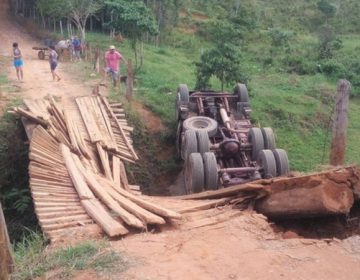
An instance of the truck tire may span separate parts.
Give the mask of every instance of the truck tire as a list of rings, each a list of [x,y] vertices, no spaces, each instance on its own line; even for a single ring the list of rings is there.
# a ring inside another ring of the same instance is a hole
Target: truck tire
[[[263,178],[265,179],[272,178],[277,176],[277,171],[275,158],[273,152],[270,150],[261,150],[259,153],[258,159],[257,162],[260,167],[262,167],[263,171]]]
[[[182,129],[182,123],[183,122],[179,121],[177,126],[176,139],[176,148],[177,158],[180,159],[181,159],[181,152],[182,136],[181,137]]]
[[[286,151],[282,149],[275,149],[271,152],[273,152],[276,163],[277,172],[277,176],[280,176],[285,175],[290,172],[288,156]]]
[[[180,117],[180,95],[177,91],[176,95],[175,106],[175,120],[178,121]]]
[[[188,156],[192,153],[196,153],[198,152],[198,148],[197,141],[196,132],[193,130],[187,130],[186,132],[185,130],[184,136],[182,140],[181,147],[181,155],[183,160],[187,160]]]
[[[238,96],[238,101],[241,102],[248,102],[250,101],[247,88],[245,84],[239,83],[237,83],[234,89],[234,94],[237,94]]]
[[[188,156],[188,157],[185,164],[185,172],[184,176],[185,182],[185,186],[188,193],[197,193],[203,191],[204,187],[204,169],[202,156],[198,153],[193,153]]]
[[[265,128],[261,128],[262,133],[264,140],[264,148],[272,150],[276,148],[275,137],[272,128],[268,127],[263,127]]]
[[[177,89],[177,93],[179,93],[180,99],[178,99],[182,102],[184,102],[188,103],[189,101],[189,92],[188,88],[186,84],[180,84]]]
[[[218,124],[215,120],[208,117],[200,116],[196,116],[188,118],[183,122],[183,127],[185,131],[189,130],[193,130],[197,131],[202,130],[207,132],[209,137],[211,137],[215,136],[217,132]]]
[[[217,163],[215,154],[211,152],[207,152],[203,154],[204,170],[204,184],[205,190],[214,190],[218,189],[218,180],[219,180],[218,176]]]
[[[202,155],[205,153],[210,151],[210,146],[209,137],[207,132],[203,130],[200,130],[196,131],[196,132],[198,147],[198,152]]]
[[[254,161],[256,161],[258,157],[259,152],[264,149],[264,139],[260,128],[258,128],[254,127],[256,128],[251,128],[249,131],[248,137],[248,141],[252,144],[251,159]]]

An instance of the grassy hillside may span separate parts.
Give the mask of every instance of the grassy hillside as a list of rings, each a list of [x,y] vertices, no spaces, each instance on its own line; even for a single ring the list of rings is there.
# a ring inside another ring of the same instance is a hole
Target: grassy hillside
[[[312,75],[301,75],[284,71],[275,56],[273,65],[264,68],[261,61],[268,56],[267,41],[255,40],[247,45],[242,51],[244,67],[251,78],[248,84],[250,91],[253,112],[252,117],[256,125],[273,127],[276,133],[278,146],[288,150],[293,170],[308,171],[312,170],[318,166],[328,163],[328,155],[331,132],[329,128],[337,79],[329,78],[320,73]],[[198,60],[203,45],[192,35],[182,34],[181,39],[188,44],[189,48],[165,46],[157,47],[150,45],[145,45],[145,63],[143,68],[138,74],[137,94],[136,98],[140,100],[161,118],[168,127],[173,128],[175,124],[174,113],[174,107],[175,89],[179,83],[186,83],[191,89],[195,83],[194,61]],[[360,163],[360,148],[357,142],[360,136],[359,123],[360,100],[356,97],[351,99],[347,155],[347,163]],[[344,36],[342,39],[344,43],[344,53],[353,53],[360,41],[360,37],[354,36]],[[296,41],[295,48],[306,49],[317,39],[308,35]],[[102,42],[104,47],[110,43],[105,35],[91,34],[88,39],[95,43]],[[126,43],[118,46],[128,59],[133,56],[129,47]],[[219,83],[215,81],[213,87],[219,89]],[[277,58],[282,59],[280,54]],[[232,90],[230,86],[227,90]]]
[[[177,26],[162,33],[160,45],[145,44],[144,50],[145,60],[144,67],[137,72],[137,98],[158,115],[169,128],[175,129],[174,108],[175,89],[179,83],[186,83],[192,89],[196,82],[194,62],[198,61],[202,53],[213,46],[206,29],[209,22],[215,19],[222,20],[234,19],[238,27],[244,27],[243,39],[237,46],[241,56],[241,68],[250,78],[247,84],[250,91],[253,112],[252,117],[256,125],[273,127],[276,133],[278,146],[288,150],[292,169],[303,171],[308,171],[328,162],[329,143],[331,134],[329,129],[337,80],[341,78],[348,78],[353,84],[353,96],[351,100],[348,144],[346,161],[360,163],[360,151],[357,147],[357,141],[359,137],[357,115],[360,104],[357,96],[360,92],[360,62],[359,47],[360,37],[357,33],[360,25],[355,11],[360,11],[360,5],[354,0],[333,0],[324,1],[335,8],[335,14],[327,15],[318,8],[318,1],[295,0],[291,1],[279,0],[247,0],[241,1],[196,0],[187,1],[180,12]],[[104,49],[112,43],[107,35],[98,33],[90,33],[87,38],[90,43]],[[134,58],[128,40],[118,46],[126,58]],[[213,89],[220,89],[220,82],[212,78]],[[330,43],[322,51],[321,44],[325,37]],[[323,54],[329,47],[332,53],[324,58]],[[232,84],[225,89],[232,91]]]

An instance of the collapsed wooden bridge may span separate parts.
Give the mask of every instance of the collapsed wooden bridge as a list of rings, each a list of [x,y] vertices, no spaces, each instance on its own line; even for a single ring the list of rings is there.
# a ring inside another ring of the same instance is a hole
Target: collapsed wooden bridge
[[[213,191],[176,198],[159,198],[140,195],[138,186],[129,185],[125,169],[124,162],[132,163],[139,159],[133,147],[130,135],[132,128],[127,123],[124,110],[121,103],[110,104],[104,96],[92,95],[63,100],[58,103],[51,95],[47,99],[35,100],[24,100],[24,106],[14,108],[14,113],[21,116],[30,142],[29,157],[30,188],[39,222],[44,233],[53,241],[81,236],[85,238],[105,232],[109,237],[122,236],[132,231],[139,232],[147,230],[149,225],[162,225],[169,224],[191,228],[203,226],[225,220],[240,213],[238,209],[244,209],[253,206],[260,212],[270,217],[304,217],[320,215],[345,214],[349,212],[356,198],[360,197],[359,169],[355,167],[341,168],[305,176],[264,180]],[[208,213],[209,209],[229,205],[216,212]]]
[[[175,219],[181,216],[177,213],[141,199],[136,193],[140,187],[129,185],[125,171],[124,162],[134,163],[138,157],[132,146],[132,141],[130,135],[132,128],[126,122],[124,110],[120,103],[110,104],[104,96],[92,96],[76,97],[72,100],[63,100],[61,104],[52,97],[39,100],[24,100],[25,106],[14,108],[14,112],[22,116],[27,135],[30,140],[29,159],[30,186],[37,216],[43,231],[53,241],[65,235],[81,233],[85,235],[103,230],[111,237],[127,234],[130,228],[145,229],[148,224],[165,224],[164,218]]]

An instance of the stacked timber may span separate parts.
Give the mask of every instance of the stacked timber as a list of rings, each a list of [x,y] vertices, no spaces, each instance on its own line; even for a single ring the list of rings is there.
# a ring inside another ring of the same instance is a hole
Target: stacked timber
[[[25,100],[23,107],[17,107],[12,110],[21,116],[30,139],[29,163],[30,185],[36,213],[43,231],[53,241],[61,238],[81,228],[97,232],[101,229],[110,237],[125,235],[132,229],[146,230],[148,225],[162,225],[171,220],[181,218],[180,214],[145,200],[131,189],[139,190],[139,187],[129,185],[126,174],[124,162],[134,163],[138,157],[133,147],[130,134],[132,130],[125,120],[125,115],[120,103],[110,105],[106,98],[92,95],[76,98],[72,100],[64,100],[61,104],[51,97],[39,100]]]

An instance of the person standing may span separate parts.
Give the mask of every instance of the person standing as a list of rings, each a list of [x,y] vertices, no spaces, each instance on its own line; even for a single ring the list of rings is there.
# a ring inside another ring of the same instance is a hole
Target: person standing
[[[22,54],[18,46],[18,44],[19,43],[15,42],[13,44],[13,49],[14,67],[15,67],[18,80],[21,81],[23,80],[23,65],[24,65],[23,61]]]
[[[72,45],[74,52],[74,59],[76,59],[80,61],[81,61],[81,43],[80,39],[76,36],[74,36],[74,38],[72,40]]]
[[[104,70],[104,79],[106,82],[106,75],[110,73],[112,75],[112,79],[114,87],[118,86],[117,85],[117,82],[119,78],[120,60],[122,60],[126,65],[127,63],[121,54],[117,51],[116,50],[115,46],[111,45],[113,46],[110,46],[108,51],[105,54],[105,62],[106,66]]]
[[[59,81],[61,80],[61,77],[56,73],[56,69],[58,64],[58,55],[56,51],[54,46],[50,46],[49,61],[51,71],[53,79],[54,82],[56,80]]]

